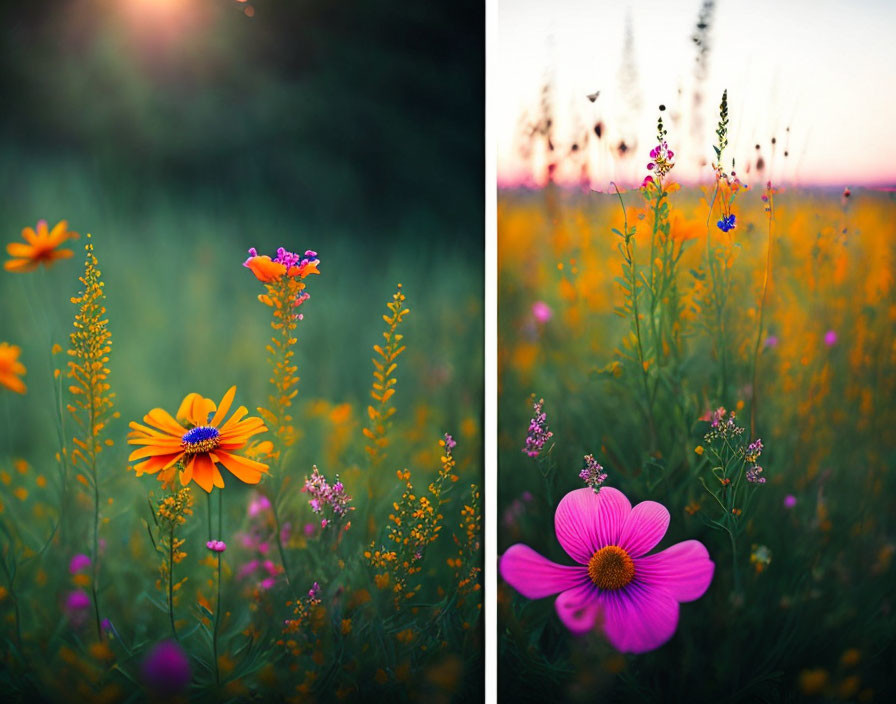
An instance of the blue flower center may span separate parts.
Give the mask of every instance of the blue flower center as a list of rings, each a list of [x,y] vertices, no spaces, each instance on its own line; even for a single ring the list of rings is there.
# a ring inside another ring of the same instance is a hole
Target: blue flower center
[[[185,433],[182,437],[182,447],[187,454],[194,454],[210,452],[218,446],[220,433],[217,428],[210,426],[196,426]]]

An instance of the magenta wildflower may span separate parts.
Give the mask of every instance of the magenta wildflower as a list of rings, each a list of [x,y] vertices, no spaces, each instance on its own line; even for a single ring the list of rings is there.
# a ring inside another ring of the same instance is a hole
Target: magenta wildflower
[[[64,608],[69,621],[72,626],[78,628],[82,627],[86,624],[88,617],[88,611],[91,605],[91,600],[87,593],[81,590],[74,590],[69,593],[65,600]]]
[[[74,574],[83,571],[89,568],[91,564],[91,560],[90,557],[84,554],[76,554],[71,559],[69,563],[69,573]]]
[[[226,550],[226,545],[223,541],[215,540],[211,540],[206,543],[206,547],[210,550],[214,552],[221,553]]]
[[[539,399],[539,401],[533,403],[533,409],[534,412],[528,430],[528,435],[525,442],[525,446],[522,451],[532,458],[538,457],[547,441],[553,436],[552,432],[548,430],[546,420],[546,414],[543,410],[544,399]]]
[[[796,506],[797,501],[796,497],[791,494],[785,495],[784,504],[785,508],[791,509]]]
[[[656,173],[661,178],[667,174],[674,166],[674,152],[668,146],[667,141],[662,141],[650,151],[650,156],[651,160],[647,165],[647,169]]]
[[[552,311],[548,304],[542,301],[536,301],[532,306],[532,315],[537,322],[543,324],[547,323],[552,317]]]
[[[449,453],[456,447],[457,443],[449,433],[445,433],[443,437],[445,443],[446,451]]]
[[[779,341],[777,337],[773,335],[768,335],[765,341],[765,346],[769,348],[773,348],[777,346]]]
[[[179,694],[190,684],[191,674],[189,659],[182,647],[176,641],[164,641],[155,646],[143,661],[141,669],[142,679],[151,690],[158,695],[171,696]]]
[[[838,339],[836,331],[832,330],[828,330],[824,337],[824,341],[826,346],[830,347],[836,344]]]
[[[535,599],[558,594],[556,609],[561,621],[575,634],[588,632],[600,622],[609,642],[620,652],[642,653],[659,647],[671,638],[678,624],[679,602],[694,601],[705,593],[713,577],[714,566],[704,545],[696,540],[684,541],[652,555],[645,554],[656,546],[666,532],[670,519],[669,511],[659,503],[644,500],[633,508],[623,493],[611,487],[604,487],[598,494],[587,488],[571,491],[559,502],[555,517],[555,530],[558,541],[570,557],[579,564],[572,566],[554,564],[524,544],[513,545],[501,557],[499,568],[502,577],[526,598]]]
[[[70,615],[75,615],[89,608],[90,606],[90,598],[84,591],[78,590],[70,592],[66,600],[66,609]]]

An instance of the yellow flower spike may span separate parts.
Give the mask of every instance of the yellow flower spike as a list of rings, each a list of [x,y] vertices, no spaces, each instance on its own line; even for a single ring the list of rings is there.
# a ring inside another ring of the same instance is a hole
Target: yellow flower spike
[[[411,310],[403,306],[406,299],[400,283],[387,306],[390,314],[384,314],[382,318],[388,327],[383,333],[384,345],[374,344],[373,349],[379,357],[371,358],[374,367],[372,388],[370,394],[375,403],[368,406],[367,411],[370,424],[362,429],[363,435],[371,441],[366,447],[372,470],[381,466],[387,455],[386,450],[389,443],[388,432],[391,426],[391,418],[397,409],[389,403],[395,393],[397,379],[393,376],[397,368],[397,359],[406,347],[399,344],[404,336],[396,331],[401,322]],[[369,483],[369,494],[373,494],[373,484]]]

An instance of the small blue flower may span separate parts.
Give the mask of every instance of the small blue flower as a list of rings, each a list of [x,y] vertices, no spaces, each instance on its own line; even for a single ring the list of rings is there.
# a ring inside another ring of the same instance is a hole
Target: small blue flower
[[[727,216],[723,216],[723,218],[717,222],[717,227],[724,232],[728,232],[735,228],[735,215],[732,214]]]

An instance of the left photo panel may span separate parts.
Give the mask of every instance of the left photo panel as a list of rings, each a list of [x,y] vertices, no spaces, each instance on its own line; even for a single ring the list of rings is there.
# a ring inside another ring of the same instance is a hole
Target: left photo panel
[[[471,1],[430,3],[243,0],[36,0],[0,8],[0,177],[3,268],[0,272],[0,682],[4,701],[113,702],[163,701],[471,702],[484,701],[483,552],[485,18],[483,5]]]

